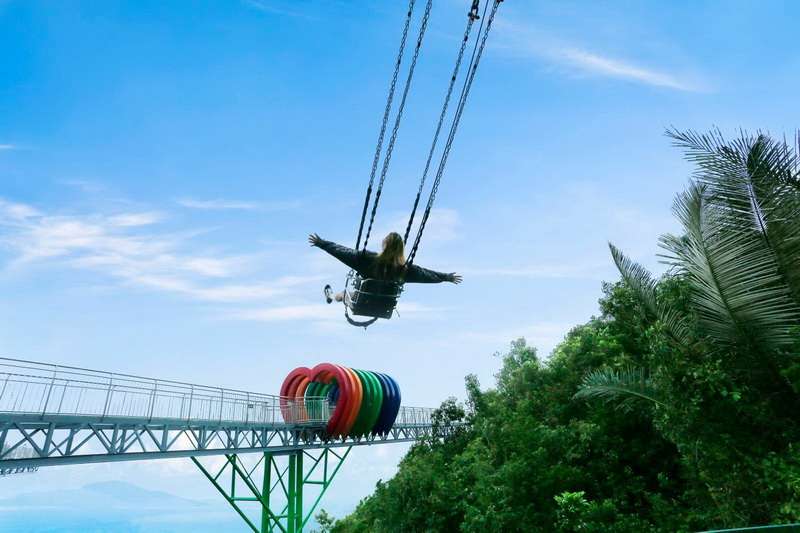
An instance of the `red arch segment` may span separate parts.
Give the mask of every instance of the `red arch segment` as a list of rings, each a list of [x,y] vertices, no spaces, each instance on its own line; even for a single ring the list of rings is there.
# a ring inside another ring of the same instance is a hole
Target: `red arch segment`
[[[296,368],[287,375],[280,389],[280,409],[286,423],[298,423],[308,419],[304,401],[306,392],[312,383],[333,384],[329,397],[336,398],[336,405],[326,427],[327,436],[335,438],[360,435],[367,433],[384,433],[394,422],[399,406],[399,397],[396,383],[386,375],[368,371],[356,371],[344,366],[327,363],[321,363],[312,368],[304,367]]]
[[[309,369],[305,367],[298,367],[291,372],[285,379],[280,390],[280,410],[285,421],[290,422],[294,422],[298,421],[298,416],[296,408],[296,401],[294,401],[297,395],[297,391],[304,381],[308,381]]]

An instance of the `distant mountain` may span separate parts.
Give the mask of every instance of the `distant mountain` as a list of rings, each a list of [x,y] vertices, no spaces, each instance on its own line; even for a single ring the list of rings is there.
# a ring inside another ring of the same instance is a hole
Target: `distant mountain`
[[[179,497],[165,492],[145,489],[136,485],[120,481],[109,481],[90,484],[78,489],[62,489],[49,491],[22,493],[9,498],[0,499],[0,510],[27,508],[37,508],[102,511],[145,510],[151,511],[156,510],[200,509],[206,507],[205,503],[198,501]]]
[[[149,490],[127,482],[110,481],[89,484],[77,489],[60,489],[48,491],[22,493],[9,498],[0,499],[0,530],[4,533],[202,533],[216,533],[220,531],[245,531],[246,527],[239,517],[220,500],[212,503],[183,498],[161,491]]]
[[[82,490],[97,494],[108,495],[114,498],[129,503],[134,503],[151,507],[168,507],[173,508],[177,506],[184,505],[195,507],[201,507],[206,506],[204,502],[179,497],[166,492],[146,489],[130,483],[119,481],[109,481],[89,484],[84,486]]]

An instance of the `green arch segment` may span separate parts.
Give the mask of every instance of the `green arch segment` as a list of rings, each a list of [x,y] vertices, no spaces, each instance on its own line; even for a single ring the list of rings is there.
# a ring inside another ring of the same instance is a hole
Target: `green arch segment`
[[[383,388],[378,378],[371,371],[364,371],[365,374],[372,383],[373,389],[375,392],[374,402],[373,402],[367,419],[365,432],[371,432],[378,420],[384,399]]]
[[[335,381],[327,384],[319,382],[311,382],[304,393],[304,397],[307,401],[311,398],[318,397],[326,397],[332,388],[336,386]],[[321,402],[316,402],[312,401],[307,403],[306,411],[309,418],[318,419],[323,417],[322,405]]]
[[[363,393],[362,402],[355,422],[351,431],[351,436],[363,436],[371,432],[374,425],[379,415],[383,400],[383,391],[379,381],[374,374],[368,371],[353,369],[362,384]]]

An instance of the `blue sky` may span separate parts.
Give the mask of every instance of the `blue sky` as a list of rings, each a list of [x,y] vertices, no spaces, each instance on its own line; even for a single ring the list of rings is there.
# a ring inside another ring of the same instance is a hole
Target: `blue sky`
[[[326,281],[341,287],[346,269],[305,243],[309,232],[352,245],[406,2],[235,0],[207,2],[59,2],[0,0],[0,345],[1,355],[275,393],[284,375],[294,367],[328,361],[390,373],[400,382],[407,405],[436,405],[448,395],[463,396],[463,376],[473,372],[488,386],[500,362],[491,355],[523,335],[546,355],[570,328],[594,314],[602,280],[616,279],[605,244],[610,240],[647,265],[656,266],[657,235],[676,228],[670,214],[671,197],[686,183],[691,171],[663,135],[664,128],[764,129],[778,135],[794,135],[800,65],[795,35],[800,6],[786,2],[504,2],[475,84],[417,263],[465,275],[462,286],[408,286],[397,317],[365,332],[345,325],[341,307],[323,305],[320,290]],[[376,223],[378,233],[404,228],[465,20],[466,0],[437,0]],[[197,473],[182,462],[56,468],[0,484],[0,495],[121,479],[163,490],[214,498]],[[369,492],[377,478],[391,476],[403,447],[355,451],[342,477],[346,489],[327,506],[343,513]]]

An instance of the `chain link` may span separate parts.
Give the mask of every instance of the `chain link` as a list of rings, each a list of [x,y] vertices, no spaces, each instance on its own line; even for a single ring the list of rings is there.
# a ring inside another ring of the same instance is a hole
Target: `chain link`
[[[474,22],[475,20],[479,18],[477,12],[479,0],[474,0],[472,7],[468,15],[468,20],[462,42],[446,95],[444,103],[435,132],[433,140],[426,162],[423,173],[404,235],[404,244],[407,243],[416,213],[433,157],[448,109],[455,84],[457,79]]]
[[[392,132],[384,159],[382,170],[371,213],[369,224],[365,238],[363,248],[366,249],[373,225],[392,155],[401,122],[401,120],[414,74],[415,69],[430,16],[433,0],[428,0],[421,24],[414,54],[410,65],[397,115],[394,124]]]
[[[367,211],[371,197],[373,184],[379,161],[394,96],[397,80],[407,39],[409,29],[416,0],[410,0],[397,58],[391,82],[384,113],[371,170],[370,179],[363,208],[358,234],[357,241],[355,249],[358,250],[360,243]]]
[[[407,265],[413,264],[417,251],[439,187],[444,170],[465,105],[475,77],[480,60],[482,56],[489,33],[499,5],[504,0],[494,0],[492,10],[489,17],[486,21],[486,27],[481,37],[480,44],[464,86],[459,104],[453,119],[447,142],[444,148],[437,171],[436,177],[425,209],[415,241],[407,261]]]

